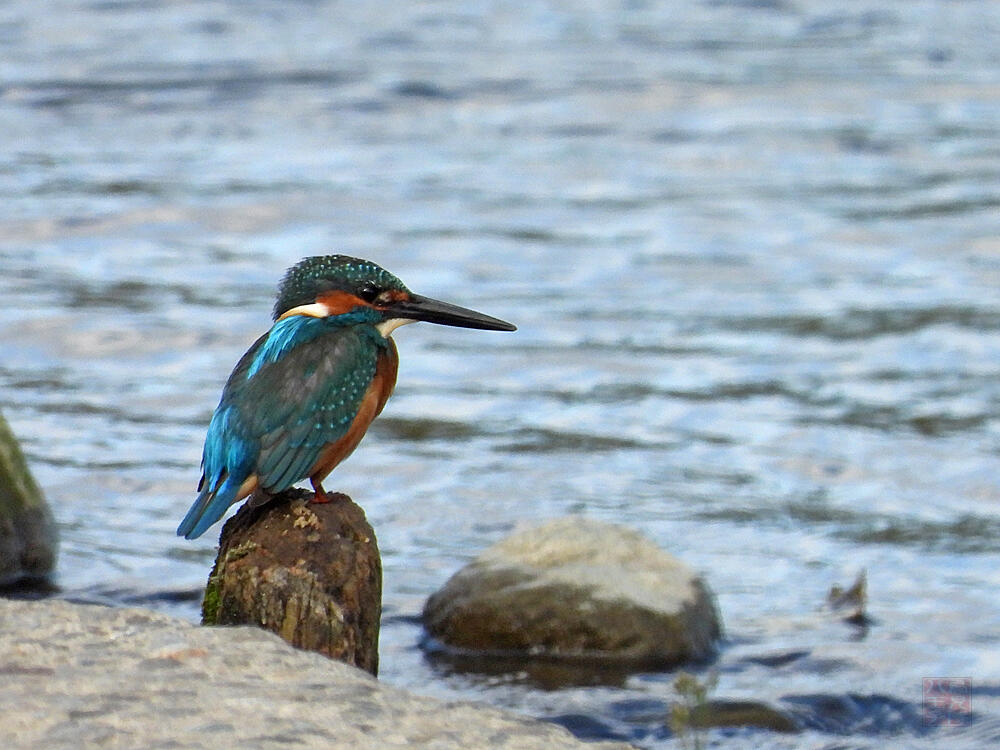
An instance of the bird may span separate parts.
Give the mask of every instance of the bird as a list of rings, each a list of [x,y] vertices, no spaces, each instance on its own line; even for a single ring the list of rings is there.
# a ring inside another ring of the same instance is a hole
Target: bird
[[[395,388],[399,357],[391,334],[402,325],[422,321],[451,326],[498,331],[516,331],[515,325],[476,311],[415,294],[395,276],[373,262],[344,255],[306,257],[287,270],[279,285],[272,326],[247,350],[230,374],[209,424],[203,450],[198,496],[178,527],[177,535],[194,540],[222,518],[230,506],[248,497],[256,505],[308,478],[314,492],[313,502],[329,502],[322,483],[329,473],[353,452]]]

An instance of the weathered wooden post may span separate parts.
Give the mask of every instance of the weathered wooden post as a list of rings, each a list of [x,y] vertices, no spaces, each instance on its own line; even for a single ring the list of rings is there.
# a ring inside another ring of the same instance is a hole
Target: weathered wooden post
[[[253,624],[275,632],[292,645],[314,651],[377,674],[379,625],[381,612],[381,563],[375,535],[363,512],[347,495],[332,492],[330,503],[310,504],[311,492],[290,489],[259,508],[247,503],[223,526],[218,557],[209,578],[203,606],[203,625]]]

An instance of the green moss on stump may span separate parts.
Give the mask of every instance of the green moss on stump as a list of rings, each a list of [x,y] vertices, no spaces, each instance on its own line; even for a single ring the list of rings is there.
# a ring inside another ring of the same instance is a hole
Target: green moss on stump
[[[217,617],[219,602],[218,579],[213,568],[213,571],[208,580],[202,604],[202,624],[208,626],[218,625]]]

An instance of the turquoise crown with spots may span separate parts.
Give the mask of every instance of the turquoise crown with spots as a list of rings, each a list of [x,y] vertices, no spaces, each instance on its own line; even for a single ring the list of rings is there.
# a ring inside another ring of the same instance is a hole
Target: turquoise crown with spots
[[[410,291],[398,278],[380,266],[370,261],[344,255],[309,256],[288,269],[279,286],[278,297],[273,312],[273,317],[276,321],[282,314],[296,307],[313,303],[323,293],[337,290],[351,293],[362,298],[366,290],[373,287],[379,291],[391,290]]]

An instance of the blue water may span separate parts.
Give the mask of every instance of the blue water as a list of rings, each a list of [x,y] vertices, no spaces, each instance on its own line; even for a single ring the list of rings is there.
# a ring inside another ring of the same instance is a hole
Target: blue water
[[[791,737],[740,729],[707,734],[719,747],[981,747],[1000,743],[1000,110],[1000,5],[982,2],[872,2],[809,0],[584,3],[20,2],[0,6],[0,299],[0,407],[21,439],[59,522],[62,540],[58,584],[72,598],[149,606],[193,619],[214,552],[214,534],[186,543],[172,533],[194,495],[204,431],[231,366],[268,324],[275,284],[286,267],[305,255],[342,251],[379,261],[416,291],[514,321],[516,335],[416,326],[398,331],[401,365],[397,392],[359,450],[326,484],[361,502],[377,532],[386,568],[380,678],[427,694],[475,699],[565,723],[582,736],[622,737],[650,749],[681,746],[665,727],[675,674],[642,674],[556,688],[532,674],[471,672],[425,658],[416,619],[427,596],[472,556],[520,524],[575,512],[636,527],[703,573],[717,597],[728,635],[717,662],[719,699],[762,699],[796,715],[807,731]],[[924,725],[921,704],[926,677],[969,677],[972,713],[956,729]],[[860,569],[868,569],[870,628],[850,626],[822,606],[832,584],[848,585]]]

